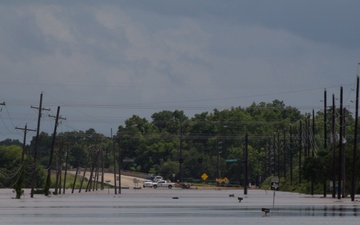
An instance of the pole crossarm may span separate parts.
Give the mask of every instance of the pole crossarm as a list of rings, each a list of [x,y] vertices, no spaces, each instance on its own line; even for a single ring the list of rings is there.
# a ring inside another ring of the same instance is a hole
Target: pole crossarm
[[[1,105],[5,105],[5,102],[1,103],[0,104]],[[0,113],[2,110],[2,108],[0,108]]]
[[[22,130],[25,132],[30,131],[36,132],[36,129],[30,129],[25,126],[24,128],[15,127],[15,129]]]
[[[66,120],[66,118],[61,116],[59,116],[58,119],[65,120]],[[56,118],[56,116],[51,115],[47,115],[52,118]]]
[[[41,110],[48,111],[50,111],[50,108],[43,108],[42,106]],[[35,109],[39,109],[39,107],[37,107],[31,106],[31,108]]]

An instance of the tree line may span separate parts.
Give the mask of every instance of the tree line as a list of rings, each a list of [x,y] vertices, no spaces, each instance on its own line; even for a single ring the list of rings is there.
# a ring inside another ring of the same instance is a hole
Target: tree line
[[[68,168],[90,168],[96,165],[105,168],[109,171],[128,170],[145,173],[157,174],[174,181],[189,182],[208,182],[223,185],[222,181],[228,181],[226,185],[246,186],[249,182],[253,185],[267,187],[270,177],[279,177],[281,181],[281,189],[311,193],[331,193],[330,180],[339,181],[338,172],[342,164],[335,163],[341,151],[337,133],[343,128],[346,139],[344,146],[344,191],[349,193],[353,171],[351,166],[353,161],[352,155],[355,129],[354,123],[355,119],[350,111],[343,109],[345,123],[340,128],[340,110],[329,108],[323,111],[302,114],[296,107],[286,106],[281,100],[275,100],[270,103],[254,103],[247,107],[235,107],[223,110],[215,109],[211,112],[205,112],[189,117],[180,110],[171,111],[165,110],[152,114],[151,120],[134,115],[126,120],[124,125],[120,125],[112,137],[107,137],[93,130],[65,132],[56,135],[55,157],[51,166],[53,170],[65,167],[65,157]],[[45,184],[46,170],[48,166],[52,141],[52,135],[42,132],[39,138],[37,168],[34,168],[33,160],[35,145],[35,136],[24,150],[26,164],[21,164],[22,144],[16,140],[5,140],[0,143],[0,182],[3,187],[13,187],[20,178],[16,174],[21,169],[25,170],[23,186],[29,186],[31,176],[29,176],[31,170],[37,169],[37,186],[42,188]],[[358,162],[356,162],[356,174],[360,173]],[[246,182],[243,175],[246,170],[248,176]],[[207,175],[206,181],[202,177],[203,173]],[[247,143],[244,142],[247,134]],[[248,165],[244,167],[245,160]]]

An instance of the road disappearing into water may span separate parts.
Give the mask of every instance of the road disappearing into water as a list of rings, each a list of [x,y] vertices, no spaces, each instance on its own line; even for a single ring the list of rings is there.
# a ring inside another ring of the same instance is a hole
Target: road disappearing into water
[[[121,175],[121,187],[123,188],[127,188],[142,187],[143,181],[146,179],[137,177],[125,175]],[[104,173],[104,183],[111,185],[109,186],[114,186],[114,174],[112,173]],[[86,179],[89,180],[90,178],[90,172],[86,172],[85,175]],[[100,173],[98,180],[99,184],[102,180],[101,174]],[[78,178],[83,176],[83,172],[79,172],[78,174]],[[75,175],[76,173],[76,171],[69,171],[69,173]],[[117,180],[116,184],[117,186],[119,185],[118,176],[117,174]]]

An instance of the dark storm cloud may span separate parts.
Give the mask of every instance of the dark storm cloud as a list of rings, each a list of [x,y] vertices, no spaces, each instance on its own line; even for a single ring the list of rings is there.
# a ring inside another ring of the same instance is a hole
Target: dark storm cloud
[[[360,2],[352,0],[341,1],[325,0],[305,1],[215,0],[139,0],[101,1],[89,0],[85,1],[12,1],[0,3],[0,44],[1,102],[7,101],[10,113],[24,113],[13,124],[23,126],[29,106],[37,104],[39,93],[44,92],[45,103],[52,106],[63,105],[63,114],[68,118],[67,123],[73,128],[86,129],[91,127],[101,131],[116,127],[134,113],[149,118],[153,112],[165,109],[183,109],[190,114],[235,106],[246,106],[254,102],[281,100],[304,111],[323,107],[320,101],[324,87],[337,94],[339,85],[345,85],[349,101],[353,96],[352,91],[359,55],[360,30],[356,26],[360,19],[359,9]],[[93,122],[102,116],[111,122],[98,123]],[[0,127],[0,135],[7,135],[7,131]],[[5,121],[8,127],[12,126],[9,121]]]

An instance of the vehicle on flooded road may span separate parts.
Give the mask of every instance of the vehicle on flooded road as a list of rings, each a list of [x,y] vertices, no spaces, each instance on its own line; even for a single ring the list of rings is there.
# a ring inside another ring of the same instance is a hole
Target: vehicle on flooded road
[[[154,187],[153,186],[157,184],[157,182],[153,182],[152,180],[144,180],[143,183],[143,188],[148,188],[146,187],[150,188]]]
[[[158,181],[155,185],[154,183],[153,187],[155,189],[159,187],[168,187],[166,188],[171,189],[174,185],[175,187],[175,183],[170,182],[163,180]]]

